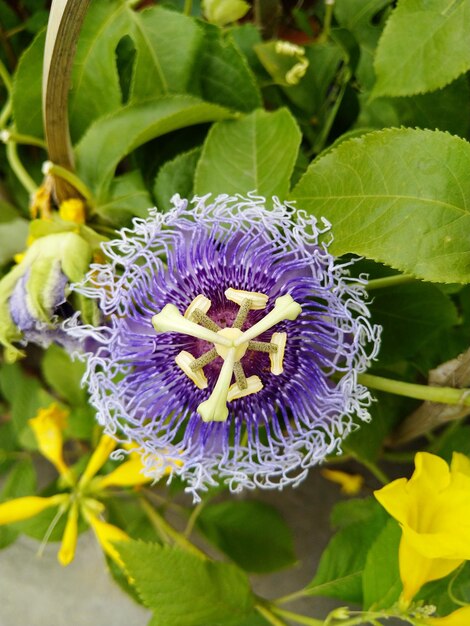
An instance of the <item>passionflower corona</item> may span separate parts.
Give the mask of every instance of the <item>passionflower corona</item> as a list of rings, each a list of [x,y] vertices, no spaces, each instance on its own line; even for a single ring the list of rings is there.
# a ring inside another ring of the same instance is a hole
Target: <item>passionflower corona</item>
[[[363,282],[348,277],[347,265],[337,264],[318,236],[329,231],[329,225],[274,199],[272,211],[265,208],[265,200],[250,193],[248,198],[226,196],[196,198],[190,203],[175,195],[171,212],[163,214],[151,210],[149,219],[135,219],[133,228],[122,230],[119,238],[102,246],[110,263],[92,265],[86,281],[74,288],[83,295],[97,299],[105,320],[101,327],[78,326],[69,330],[77,337],[95,339],[101,347],[89,356],[85,379],[100,422],[114,436],[138,443],[148,472],[161,475],[162,466],[183,477],[193,495],[223,479],[233,491],[246,487],[279,487],[302,480],[310,467],[337,449],[343,437],[353,428],[355,414],[360,420],[369,420],[370,392],[357,382],[357,374],[365,370],[378,349],[380,329],[370,323]]]

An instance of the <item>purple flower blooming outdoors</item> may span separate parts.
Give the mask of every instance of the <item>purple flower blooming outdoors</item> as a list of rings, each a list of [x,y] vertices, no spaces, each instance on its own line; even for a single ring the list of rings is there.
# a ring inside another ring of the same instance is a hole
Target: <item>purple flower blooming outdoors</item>
[[[149,219],[135,219],[133,228],[122,230],[118,239],[102,245],[110,263],[92,265],[86,280],[74,288],[83,295],[97,299],[105,320],[102,327],[78,326],[68,329],[75,337],[96,339],[100,348],[89,355],[85,379],[101,424],[115,437],[138,443],[148,473],[160,477],[163,466],[184,477],[192,494],[224,480],[234,492],[242,488],[277,487],[301,482],[310,467],[338,449],[342,439],[354,428],[354,416],[367,422],[371,395],[357,380],[357,374],[365,370],[378,351],[380,328],[370,323],[363,280],[349,278],[347,264],[337,264],[319,237],[331,226],[274,199],[272,211],[265,208],[265,199],[250,193],[248,199],[239,196],[197,197],[190,203],[175,195],[172,210],[164,215],[152,209]]]

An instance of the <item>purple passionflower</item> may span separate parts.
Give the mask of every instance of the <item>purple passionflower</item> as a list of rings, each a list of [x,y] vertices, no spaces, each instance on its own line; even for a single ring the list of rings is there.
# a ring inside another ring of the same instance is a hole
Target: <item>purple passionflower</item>
[[[110,263],[92,265],[85,282],[74,287],[82,295],[97,299],[105,320],[103,327],[79,326],[69,329],[76,337],[96,339],[101,347],[88,356],[86,382],[101,425],[113,436],[138,444],[148,473],[160,477],[163,467],[183,477],[193,495],[222,479],[234,492],[244,487],[280,487],[301,482],[310,467],[334,452],[354,426],[354,416],[367,422],[371,395],[356,379],[367,367],[378,351],[380,328],[370,323],[363,279],[349,278],[347,264],[337,264],[320,238],[331,226],[273,198],[273,209],[265,208],[265,199],[250,193],[248,198],[224,195],[192,199],[191,203],[175,195],[171,212],[163,214],[151,209],[149,219],[135,219],[132,228],[121,230],[119,238],[102,245]]]

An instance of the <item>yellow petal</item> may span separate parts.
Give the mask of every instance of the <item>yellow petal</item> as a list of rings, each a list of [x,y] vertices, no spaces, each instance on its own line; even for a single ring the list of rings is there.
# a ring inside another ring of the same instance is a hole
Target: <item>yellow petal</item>
[[[408,518],[408,514],[410,506],[409,495],[407,489],[408,480],[406,478],[402,478],[393,481],[379,490],[374,491],[374,495],[379,502],[391,516],[401,523],[405,523]]]
[[[95,484],[99,488],[104,488],[112,486],[127,486],[142,485],[155,479],[152,477],[146,476],[142,473],[144,468],[140,457],[136,458],[133,458],[123,463],[108,475],[98,477]]]
[[[111,524],[105,522],[93,515],[88,515],[87,519],[94,531],[97,539],[105,553],[112,559],[122,568],[125,568],[117,549],[112,545],[116,542],[129,541],[130,537],[121,529]]]
[[[64,462],[62,450],[63,444],[62,432],[65,427],[68,411],[61,409],[56,403],[52,403],[49,407],[40,409],[35,417],[28,421],[37,441],[39,449],[43,456],[49,460],[56,468],[61,475],[66,476],[69,482],[72,479],[70,470]]]
[[[340,485],[341,487],[341,492],[350,495],[357,495],[361,490],[364,480],[362,476],[358,474],[350,474],[342,471],[325,468],[321,470],[321,474],[327,479]]]
[[[470,623],[470,606],[465,606],[444,617],[429,617],[422,620],[424,624],[431,626],[468,626]]]
[[[77,198],[72,198],[61,202],[59,209],[59,214],[61,218],[66,221],[70,221],[74,222],[78,224],[84,224],[86,220],[86,216],[85,205],[83,201]]]
[[[463,560],[435,559],[428,558],[421,553],[415,550],[403,533],[399,548],[399,563],[400,575],[403,585],[403,598],[409,603],[425,583],[442,578],[446,576],[460,566]]]
[[[47,508],[57,506],[67,501],[69,497],[67,494],[59,494],[47,498],[34,496],[30,496],[19,498],[0,504],[0,525],[8,524],[19,521],[31,518],[37,515]]]
[[[62,539],[61,546],[58,555],[58,559],[61,565],[66,566],[70,564],[73,560],[75,555],[78,535],[78,506],[76,501],[74,501],[69,511],[65,529]]]
[[[465,475],[470,478],[470,459],[466,456],[458,452],[454,452],[453,455],[451,465],[451,474],[458,473]]]
[[[92,455],[79,482],[80,487],[85,486],[104,464],[108,459],[111,453],[116,446],[116,441],[107,435],[103,435]]]

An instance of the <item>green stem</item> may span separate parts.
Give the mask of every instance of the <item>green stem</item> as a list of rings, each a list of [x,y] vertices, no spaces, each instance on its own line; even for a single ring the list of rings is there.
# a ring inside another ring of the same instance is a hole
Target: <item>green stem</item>
[[[0,58],[0,77],[5,86],[6,90],[7,88],[8,93],[10,93],[12,88],[12,83],[10,75],[8,71],[3,63]]]
[[[384,472],[372,461],[365,459],[361,458],[357,458],[358,461],[371,472],[380,483],[384,485],[389,484],[390,480]]]
[[[17,149],[17,144],[12,141],[7,142],[6,150],[7,158],[12,169],[19,181],[28,192],[30,194],[34,194],[37,189],[37,185],[27,172],[20,160]]]
[[[323,626],[324,621],[309,617],[290,611],[271,605],[271,610],[274,614],[284,618],[306,626]]]
[[[357,381],[370,388],[420,400],[452,405],[470,406],[470,389],[458,389],[450,387],[436,387],[409,383],[368,374],[360,374]]]
[[[308,591],[306,589],[302,589],[297,591],[290,594],[288,594],[279,598],[275,600],[275,604],[278,605],[289,603],[301,598],[305,597],[309,595]]]
[[[410,282],[416,280],[415,276],[404,274],[396,274],[398,275],[389,276],[381,278],[369,280],[365,287],[369,291],[376,289],[384,288],[396,285]]]
[[[192,533],[196,522],[205,505],[204,501],[199,503],[199,504],[195,506],[189,518],[183,535],[188,539]]]
[[[9,130],[5,130],[1,132],[1,139],[6,143],[10,141],[13,141],[18,144],[29,145],[36,146],[44,149],[48,149],[47,148],[45,141],[39,138],[33,136],[20,134]]]
[[[278,617],[267,607],[260,603],[255,604],[255,609],[273,626],[286,626],[286,622]]]
[[[333,9],[335,0],[325,0],[325,15],[322,32],[318,40],[319,43],[323,43],[327,41],[329,37],[330,33],[333,14]]]
[[[193,4],[192,0],[185,0],[184,5],[183,13],[188,16],[191,16],[192,10],[192,4]]]
[[[71,185],[89,202],[92,200],[92,195],[90,191],[83,181],[79,177],[69,170],[59,165],[55,164],[50,161],[46,161],[43,166],[43,173],[52,176],[58,177],[66,181]]]
[[[12,113],[12,102],[11,97],[8,97],[8,98],[0,114],[0,131],[5,128],[6,125]]]
[[[171,526],[163,517],[159,515],[149,502],[142,497],[140,501],[143,509],[147,515],[150,521],[158,533],[168,537],[177,545],[186,551],[191,553],[201,558],[205,559],[208,557],[200,549],[195,546],[185,537]]]

